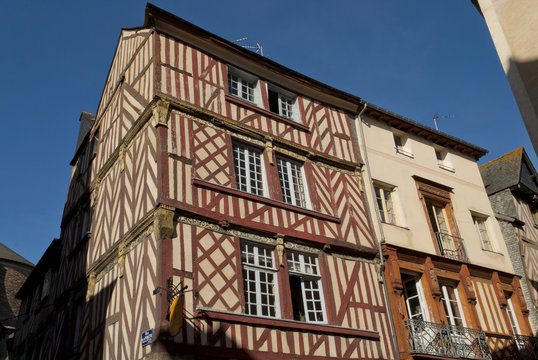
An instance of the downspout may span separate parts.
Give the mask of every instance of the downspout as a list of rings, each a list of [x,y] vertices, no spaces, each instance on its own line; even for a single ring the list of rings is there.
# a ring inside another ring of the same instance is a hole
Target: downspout
[[[388,313],[389,321],[392,333],[393,340],[396,360],[400,360],[400,356],[394,322],[385,276],[385,270],[384,259],[382,251],[382,246],[385,242],[385,238],[383,228],[381,223],[381,219],[379,207],[376,200],[372,199],[375,209],[377,221],[380,237],[381,239],[377,241],[380,258],[380,275],[383,280],[383,284]],[[375,194],[375,192],[370,167],[363,128],[362,115],[366,109],[368,104],[364,101],[364,106],[356,118],[359,123],[360,134],[362,145],[362,151],[366,168],[367,181],[370,187],[371,194]],[[367,197],[367,193],[365,191],[365,197]],[[376,236],[376,232],[374,230],[374,236]]]

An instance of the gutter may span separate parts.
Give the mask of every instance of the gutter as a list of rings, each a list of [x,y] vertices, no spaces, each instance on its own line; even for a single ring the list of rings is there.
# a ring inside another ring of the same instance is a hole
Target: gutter
[[[376,212],[377,223],[380,235],[380,239],[376,239],[377,241],[380,258],[380,275],[383,280],[383,284],[385,299],[387,305],[389,321],[392,333],[393,343],[394,343],[395,357],[398,360],[400,359],[400,354],[398,346],[398,340],[396,335],[396,331],[390,302],[388,289],[385,278],[385,270],[384,259],[382,250],[382,246],[385,242],[385,238],[381,222],[380,211],[376,199],[372,199]],[[354,119],[359,122],[360,137],[362,145],[363,159],[366,166],[366,175],[371,194],[375,193],[368,156],[363,128],[362,116],[369,104],[365,102],[362,109]],[[365,192],[365,199],[369,198],[367,192]],[[373,236],[377,237],[375,230]]]

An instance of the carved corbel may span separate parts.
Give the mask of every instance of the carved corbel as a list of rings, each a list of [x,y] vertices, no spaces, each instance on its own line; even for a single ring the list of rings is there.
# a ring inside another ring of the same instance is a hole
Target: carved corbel
[[[120,166],[120,172],[123,172],[125,169],[125,154],[127,149],[125,145],[123,144],[122,144],[119,149],[118,158]]]
[[[119,247],[118,248],[118,260],[119,272],[119,276],[121,279],[124,275],[125,271],[125,262],[126,252],[125,243],[120,243]]]
[[[387,247],[383,247],[383,253],[386,259],[385,264],[385,271],[388,278],[389,283],[394,293],[400,296],[403,292],[403,288],[398,260],[398,257],[396,249]]]
[[[95,294],[96,277],[94,273],[91,273],[88,279],[87,291],[86,298],[86,302],[88,302],[92,300]]]
[[[362,180],[362,176],[361,169],[358,167],[357,167],[354,172],[354,175],[355,177],[360,191],[363,192]]]
[[[283,257],[284,253],[284,235],[282,234],[277,234],[276,245],[276,247],[279,263],[282,268],[284,265],[284,261]]]
[[[156,210],[154,217],[154,232],[157,240],[167,239],[171,239],[173,235],[174,231],[174,212],[171,208],[161,207]]]
[[[514,293],[516,301],[518,301],[521,310],[524,316],[528,316],[529,314],[529,310],[526,303],[521,285],[519,280],[517,277],[513,277],[512,285],[514,289]]]
[[[477,301],[476,293],[475,290],[470,274],[469,270],[467,265],[463,264],[461,268],[459,276],[464,286],[463,287],[464,292],[466,296],[468,302],[473,305],[476,305]]]
[[[428,283],[429,283],[432,295],[437,301],[439,301],[441,297],[441,291],[437,275],[433,264],[431,260],[432,259],[428,257],[426,260],[425,265],[425,271],[427,276],[426,276]]]
[[[90,206],[93,207],[96,205],[97,199],[99,192],[100,182],[98,179],[91,192],[90,197]]]
[[[273,156],[273,147],[272,138],[271,138],[267,136],[265,138],[265,147],[269,161],[269,163],[270,165],[274,165]]]
[[[507,300],[505,296],[504,292],[502,288],[499,276],[497,272],[493,272],[492,277],[492,283],[494,287],[494,290],[497,296],[500,306],[502,309],[506,309],[507,305]]]
[[[168,116],[170,104],[170,102],[164,100],[160,100],[154,107],[152,113],[155,127],[161,126],[168,127]]]

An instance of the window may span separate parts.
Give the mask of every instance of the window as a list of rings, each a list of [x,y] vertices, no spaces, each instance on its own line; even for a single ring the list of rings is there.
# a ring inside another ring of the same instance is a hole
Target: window
[[[487,222],[487,218],[480,217],[475,215],[472,216],[472,217],[480,239],[482,247],[482,249],[490,251],[494,251],[490,238],[488,230]]]
[[[273,257],[273,250],[267,247],[245,242],[241,244],[241,255],[243,274],[243,281],[245,301],[245,313],[251,315],[274,317],[280,317],[278,297],[277,276],[275,264]]]
[[[374,188],[381,219],[382,222],[396,225],[397,223],[395,207],[394,208],[393,190],[382,186],[374,184]]]
[[[442,285],[441,288],[442,292],[442,296],[441,300],[448,324],[456,326],[461,326],[465,327],[465,321],[463,317],[463,313],[457,290],[454,286],[448,285]]]
[[[447,150],[439,147],[434,148],[438,166],[442,169],[452,172],[455,172],[455,170],[451,163],[449,154],[448,154]]]
[[[414,156],[412,153],[410,146],[409,141],[407,141],[407,136],[402,132],[395,130],[393,130],[393,136],[395,147],[396,152],[403,155],[413,158]]]
[[[511,295],[507,295],[507,305],[506,309],[512,332],[515,335],[520,333],[519,324],[518,326],[517,318],[515,314],[511,298]]]
[[[325,323],[325,310],[324,301],[322,293],[321,278],[318,265],[318,260],[316,256],[291,251],[287,253],[287,260],[289,272],[289,280],[292,299],[292,303],[294,320],[310,322],[311,323]]]
[[[305,182],[302,164],[286,158],[276,157],[278,173],[282,192],[283,201],[290,204],[302,207],[307,207],[307,187],[305,186]]]
[[[84,304],[80,303],[76,306],[76,311],[73,336],[73,352],[77,354],[80,350],[81,340],[83,316],[83,305]]]
[[[94,134],[92,141],[92,147],[91,158],[92,158],[96,155],[97,151],[98,144],[99,140],[99,129],[97,129]]]
[[[529,209],[532,215],[532,216],[534,223],[535,226],[538,226],[538,209],[530,205],[529,204]]]
[[[42,300],[49,294],[50,290],[51,276],[52,276],[50,268],[45,274],[43,280],[40,299]]]
[[[234,143],[233,146],[233,154],[235,171],[237,188],[240,190],[248,192],[256,195],[263,196],[264,192],[263,163],[262,152],[259,150],[242,144]]]
[[[297,97],[293,94],[277,87],[273,85],[268,85],[268,92],[269,110],[274,113],[279,114],[279,115],[290,119],[297,122],[300,122],[299,111],[296,104],[296,99]]]
[[[258,83],[257,79],[253,76],[249,74],[234,68],[230,67],[228,69],[228,90],[229,94],[248,101],[252,103],[258,104],[259,95],[258,92]]]
[[[408,275],[402,274],[402,278],[405,302],[407,309],[409,319],[414,319],[427,321],[429,317],[423,291],[420,280],[419,278]]]

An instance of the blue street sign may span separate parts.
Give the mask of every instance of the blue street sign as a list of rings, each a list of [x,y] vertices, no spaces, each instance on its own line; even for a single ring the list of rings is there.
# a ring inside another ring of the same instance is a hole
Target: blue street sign
[[[148,329],[150,330],[144,331],[141,335],[141,339],[142,347],[144,347],[152,343],[153,341],[153,329]]]

